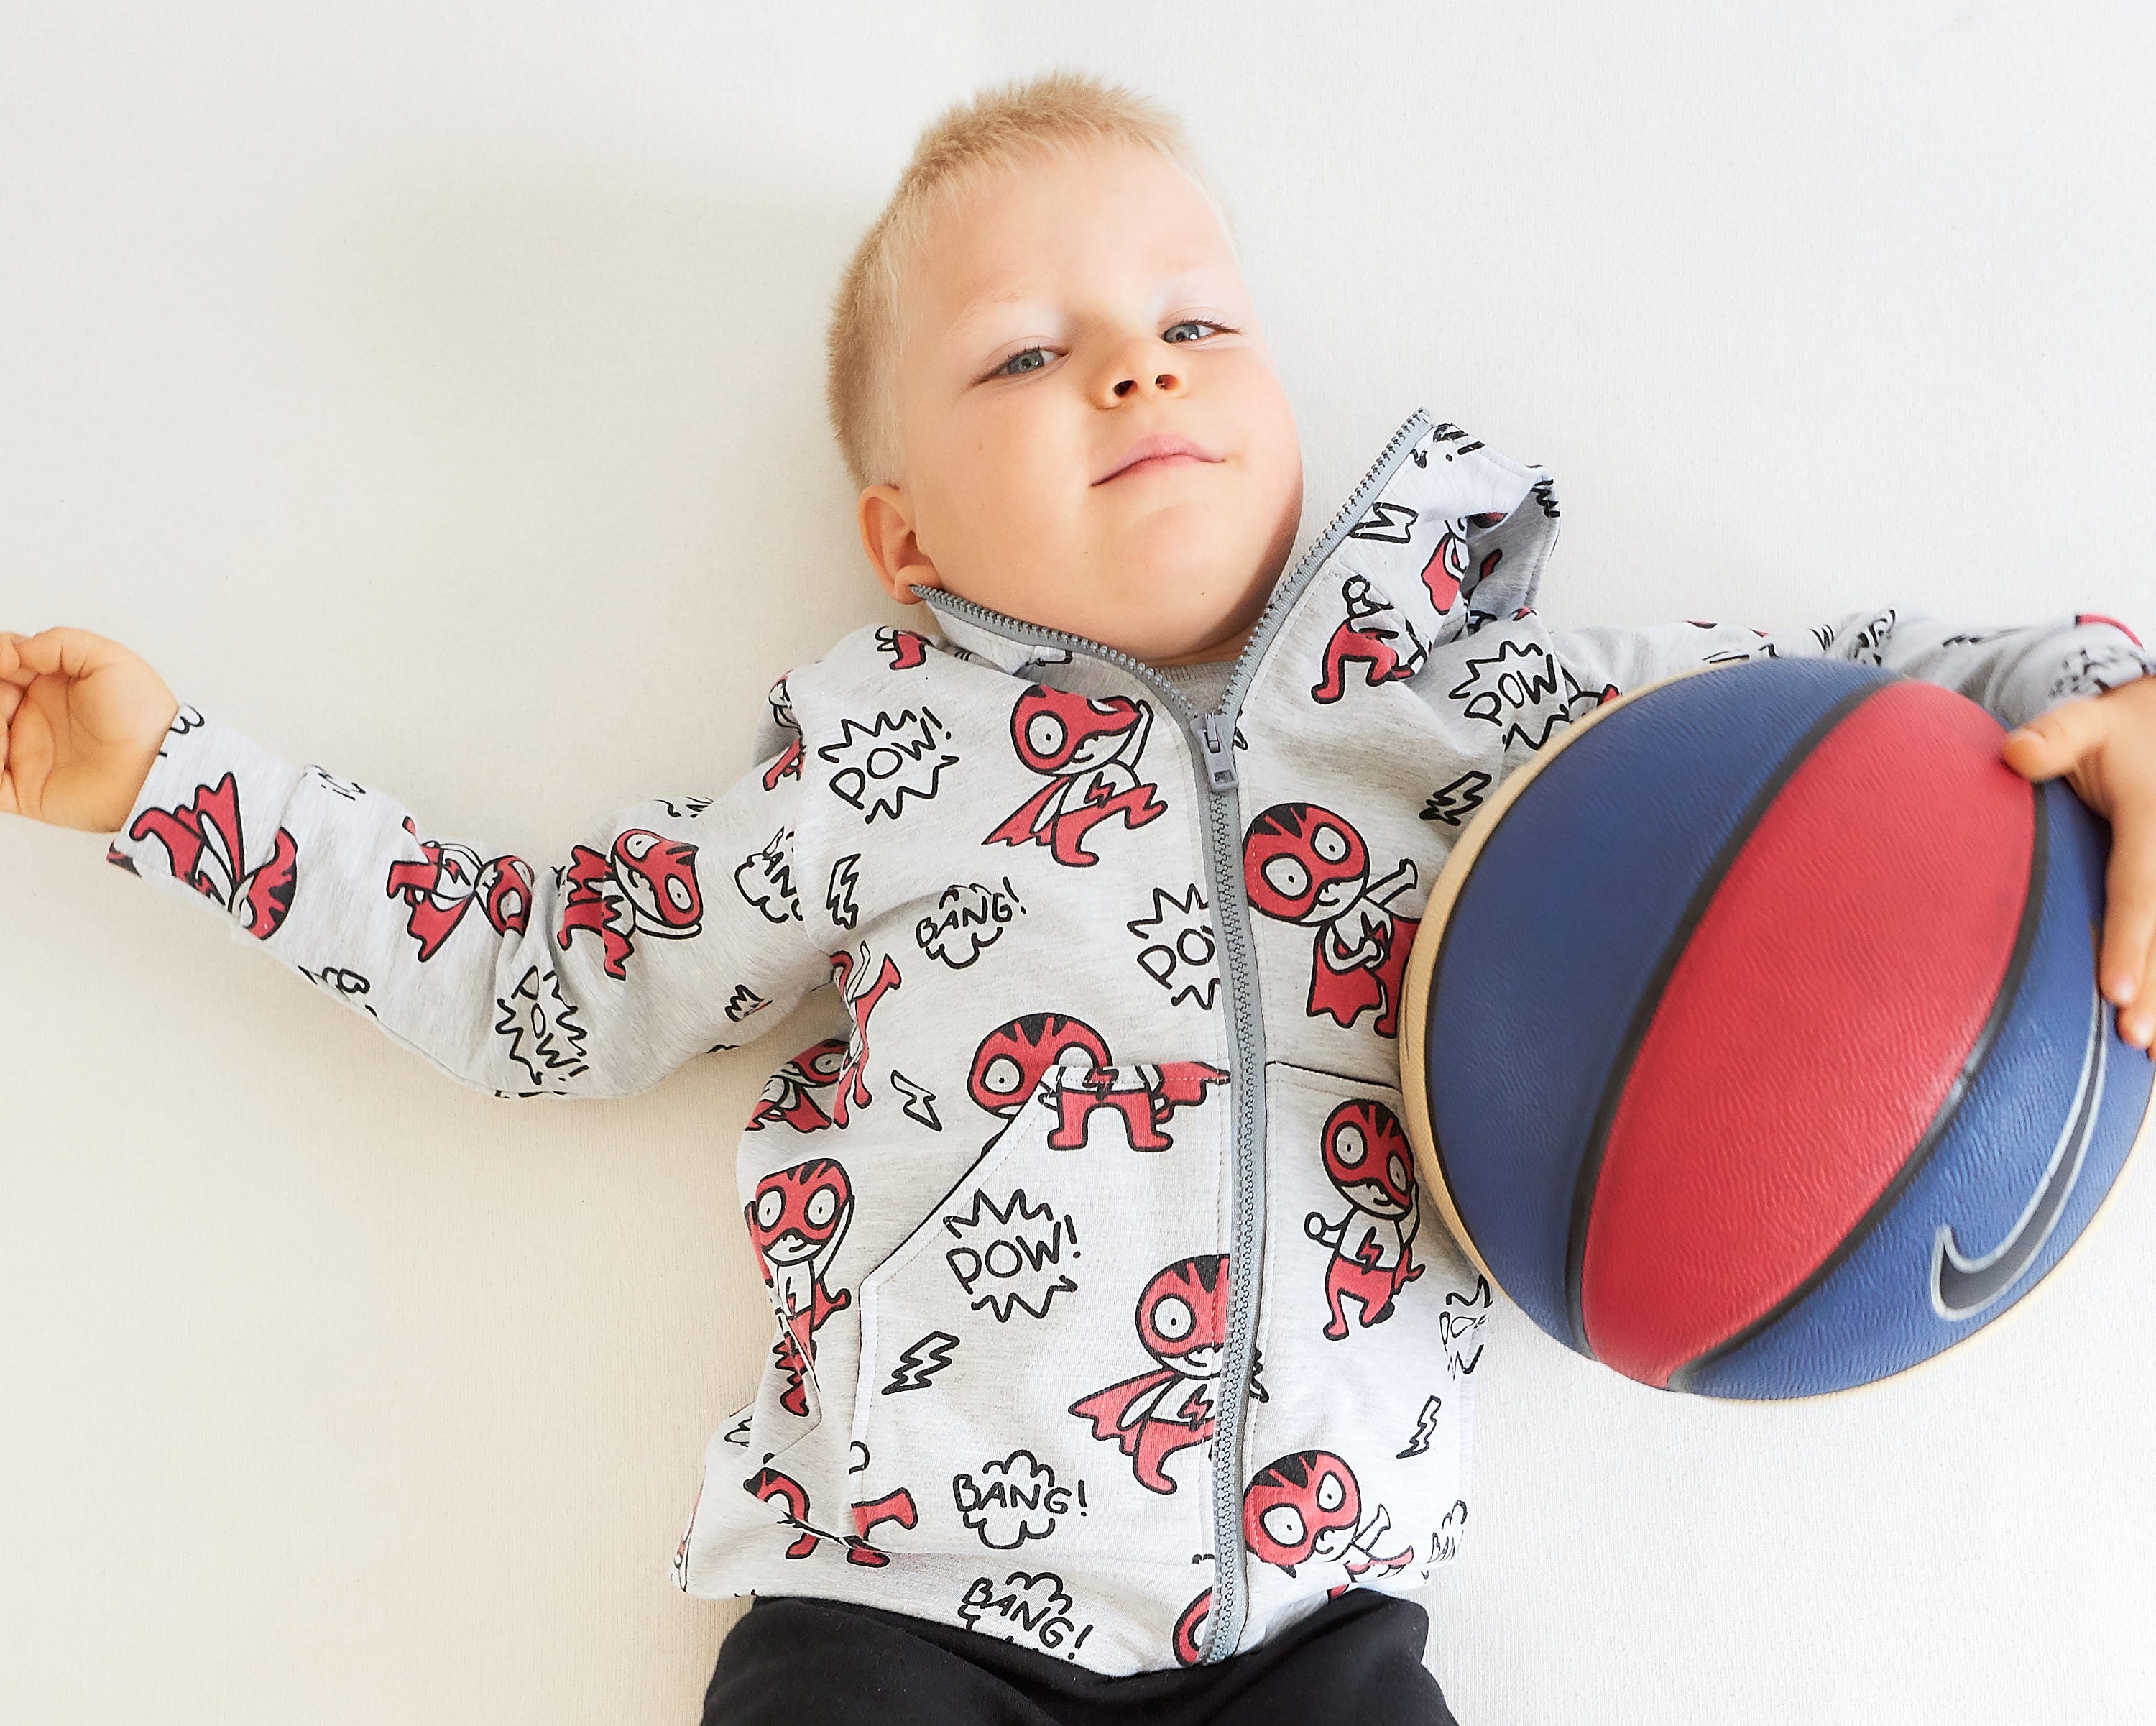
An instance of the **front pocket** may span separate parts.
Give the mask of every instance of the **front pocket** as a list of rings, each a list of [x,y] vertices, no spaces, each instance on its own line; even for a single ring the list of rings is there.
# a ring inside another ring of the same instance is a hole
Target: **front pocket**
[[[862,1362],[853,1415],[855,1520],[879,1551],[1017,1554],[1032,1568],[1065,1554],[1187,1565],[1209,1549],[1209,1443],[1227,1301],[1224,1211],[1230,1105],[1225,1073],[1203,1062],[1149,1066],[1052,1068],[968,1173],[859,1287]]]
[[[1266,1397],[1250,1411],[1243,1496],[1253,1624],[1261,1626],[1321,1586],[1414,1587],[1456,1549],[1465,1512],[1469,1419],[1491,1293],[1418,1184],[1397,1087],[1276,1063],[1267,1067],[1266,1234],[1259,1338]]]

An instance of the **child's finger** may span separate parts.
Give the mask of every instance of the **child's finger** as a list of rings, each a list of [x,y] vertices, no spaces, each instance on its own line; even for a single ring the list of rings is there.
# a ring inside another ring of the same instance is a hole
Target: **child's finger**
[[[2156,990],[2148,976],[2148,951],[2156,942],[2156,810],[2137,808],[2138,819],[2121,819],[2115,823],[2106,885],[2107,902],[2099,974],[2103,994],[2118,1005],[2133,1003],[2138,1010],[2156,1014]]]
[[[2129,1044],[2156,1055],[2151,1043],[2156,1043],[2156,941],[2152,941],[2150,949],[2143,955],[2143,984],[2137,992],[2138,998],[2132,1008],[2119,1008],[2117,1015],[2118,1033]]]
[[[2025,726],[2008,732],[2002,744],[2002,756],[2009,766],[2035,781],[2065,773],[2101,743],[2107,731],[2109,716],[2100,708],[2098,700],[2092,697],[2062,703],[2042,713]]]
[[[26,686],[37,675],[23,665],[15,645],[23,638],[18,632],[0,630],[0,680],[5,680],[12,686]]]

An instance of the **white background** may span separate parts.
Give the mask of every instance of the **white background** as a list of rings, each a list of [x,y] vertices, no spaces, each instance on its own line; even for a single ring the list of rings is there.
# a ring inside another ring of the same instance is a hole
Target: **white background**
[[[1557,475],[1567,526],[1544,604],[1556,623],[1702,617],[1777,627],[1880,601],[1993,624],[2094,609],[2156,632],[2151,306],[2156,37],[2143,6],[2058,3],[1086,5],[285,4],[0,3],[0,628],[79,624],[131,644],[187,700],[287,756],[390,789],[439,833],[552,859],[596,817],[647,795],[711,793],[737,774],[769,681],[881,609],[820,401],[823,317],[840,266],[927,120],[982,82],[1070,64],[1123,78],[1183,112],[1224,191],[1304,435],[1314,526],[1415,403]],[[768,1067],[817,1033],[805,1017],[750,1052],[699,1060],[634,1100],[510,1105],[456,1087],[321,993],[102,861],[103,839],[0,821],[0,1717],[27,1723],[692,1723],[730,1608],[682,1597],[667,1579],[710,1431],[750,1390],[770,1327],[734,1201],[732,1142]],[[1586,1364],[1501,1307],[1481,1397],[1474,1522],[1461,1559],[1430,1592],[1432,1662],[1464,1723],[2128,1720],[2148,1718],[2156,1185],[2138,1158],[2089,1236],[2035,1297],[1946,1360],[1851,1396],[1758,1408],[1654,1394]]]

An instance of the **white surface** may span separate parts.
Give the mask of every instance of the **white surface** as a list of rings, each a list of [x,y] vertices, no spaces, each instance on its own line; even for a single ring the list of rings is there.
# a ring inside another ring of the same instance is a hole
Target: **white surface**
[[[822,318],[840,265],[928,117],[980,81],[1072,64],[1129,79],[1183,112],[1224,186],[1303,429],[1314,525],[1416,400],[1558,475],[1568,529],[1545,598],[1558,622],[1722,616],[1768,627],[1881,600],[1996,623],[2087,608],[2156,625],[2156,345],[2148,331],[2156,26],[2128,4],[1371,6],[798,7],[199,3],[172,10],[13,0],[0,20],[0,628],[74,623],[127,640],[191,701],[296,759],[388,786],[443,831],[550,858],[608,809],[731,778],[771,677],[880,614],[820,406]],[[666,1580],[709,1431],[752,1385],[768,1321],[732,1199],[732,1143],[766,1071],[814,1034],[805,1023],[622,1102],[506,1105],[453,1086],[296,979],[101,863],[102,840],[0,822],[0,1716],[24,1722],[692,1722],[728,1610],[680,1596]],[[1946,1362],[1851,1397],[1763,1410],[1654,1395],[1583,1364],[1504,1309],[1481,1407],[1475,1528],[1432,1605],[1432,1661],[1464,1723],[2146,1718],[2156,1301],[2145,1273],[2156,1194],[2143,1153],[2089,1236],[2032,1302]]]

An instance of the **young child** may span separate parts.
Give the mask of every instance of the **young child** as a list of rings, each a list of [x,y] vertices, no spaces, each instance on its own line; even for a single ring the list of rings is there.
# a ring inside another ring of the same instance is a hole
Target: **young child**
[[[1535,608],[1559,513],[1550,478],[1419,412],[1401,423],[1326,529],[1289,569],[1302,494],[1296,432],[1224,228],[1174,122],[1125,92],[1065,74],[986,95],[934,125],[845,276],[831,331],[830,403],[870,564],[921,627],[862,629],[775,686],[752,768],[727,789],[634,804],[551,867],[438,834],[382,790],[285,760],[172,695],[139,658],[81,629],[0,637],[0,809],[114,835],[108,860],[203,907],[459,1081],[506,1097],[624,1096],[705,1051],[740,1046],[826,983],[842,992],[850,1032],[782,1063],[740,1143],[739,1195],[774,1307],[774,1341],[753,1400],[720,1425],[671,1574],[692,1595],[760,1596],[724,1646],[706,1704],[710,1721],[1198,1719],[1449,1720],[1409,1592],[1458,1552],[1470,1516],[1468,1436],[1491,1292],[1420,1201],[1401,1121],[1396,1036],[1403,968],[1431,885],[1461,827],[1504,776],[1599,701],[1681,667],[1765,656],[1852,658],[1950,685],[2019,727],[2005,758],[2032,778],[2064,772],[2117,829],[2104,984],[2137,1045],[2152,1035],[2142,984],[2156,906],[2156,679],[2127,629],[2094,615],[1981,631],[1884,608],[1774,634],[1712,622],[1553,630]]]

